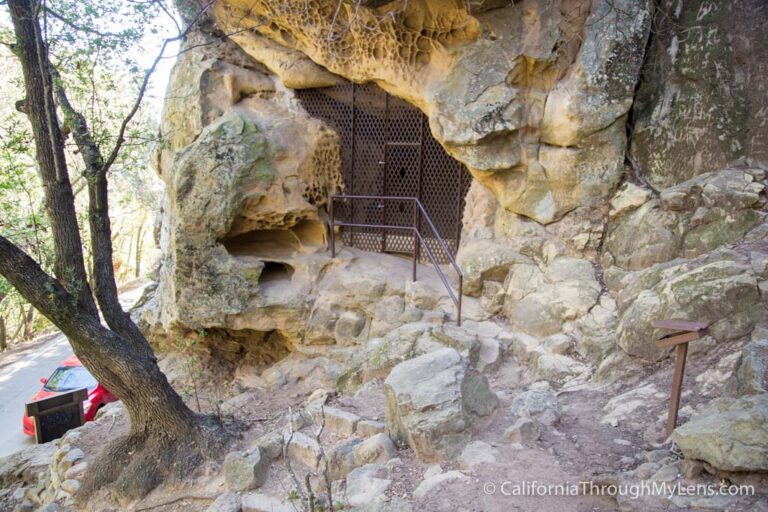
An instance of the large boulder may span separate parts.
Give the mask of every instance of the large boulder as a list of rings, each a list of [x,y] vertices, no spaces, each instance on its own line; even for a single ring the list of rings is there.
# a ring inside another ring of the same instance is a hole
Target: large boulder
[[[363,507],[370,506],[375,503],[379,503],[385,501],[385,494],[393,481],[387,478],[388,474],[385,466],[378,464],[368,464],[352,471],[346,478],[346,491],[344,496],[347,503],[353,507]]]
[[[576,319],[588,313],[597,302],[601,292],[601,286],[595,276],[593,264],[587,260],[569,257],[560,257],[541,267],[532,262],[518,263],[513,264],[504,284],[506,296],[503,309],[504,314],[516,329],[537,336],[547,336],[560,333],[564,322]]]
[[[402,363],[394,368],[385,381],[387,426],[391,436],[398,442],[409,445],[420,459],[430,461],[445,459],[458,455],[471,438],[472,428],[478,420],[489,417],[498,405],[498,398],[490,389],[485,378],[472,369],[455,349],[443,348]]]
[[[546,425],[552,425],[557,423],[560,419],[562,410],[556,395],[548,386],[538,385],[515,396],[510,407],[510,411],[516,418],[523,419],[532,419]]]
[[[255,489],[261,486],[266,478],[269,463],[268,459],[264,457],[260,448],[257,448],[249,452],[231,452],[225,458],[223,466],[224,479],[228,489],[231,491],[243,491]]]
[[[720,250],[692,260],[677,260],[655,266],[643,271],[626,275],[621,282],[618,296],[619,318],[617,333],[619,346],[628,354],[650,360],[659,360],[669,353],[668,349],[663,350],[656,347],[654,340],[659,338],[665,331],[654,329],[652,323],[658,319],[683,318],[705,323],[714,339],[720,342],[736,339],[750,333],[764,309],[755,274],[747,258],[731,250]]]
[[[217,333],[252,330],[245,337],[255,341],[262,332],[280,330],[296,340],[309,303],[310,282],[321,272],[317,264],[300,257],[325,246],[326,230],[322,215],[329,196],[341,187],[338,135],[317,119],[312,119],[284,93],[268,70],[229,40],[210,35],[210,28],[191,31],[172,73],[160,128],[163,143],[157,146],[153,163],[166,188],[156,239],[163,253],[155,297],[142,312],[142,320],[154,331],[218,329]],[[278,293],[270,293],[269,281],[283,280]]]
[[[768,471],[768,395],[762,394],[737,399],[729,398],[716,399],[702,412],[674,431],[672,438],[687,458],[705,461],[715,468],[726,471]]]
[[[489,281],[503,282],[512,264],[520,262],[531,262],[527,258],[514,251],[509,245],[492,240],[477,240],[462,247],[458,252],[456,259],[461,268],[464,275],[464,293],[471,296],[479,296],[482,290],[484,282]]]
[[[348,363],[346,369],[339,378],[337,385],[340,389],[351,390],[373,379],[384,379],[395,366],[402,362],[422,354],[421,348],[417,346],[417,342],[430,328],[429,324],[423,323],[413,323],[404,325],[391,331],[381,338],[373,338],[369,340],[355,352]]]

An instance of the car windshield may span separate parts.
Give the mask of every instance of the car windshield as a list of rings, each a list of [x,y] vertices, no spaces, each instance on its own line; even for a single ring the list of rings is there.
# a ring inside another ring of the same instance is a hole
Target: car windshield
[[[46,382],[45,387],[47,390],[59,392],[68,391],[84,388],[92,389],[98,384],[95,378],[83,366],[58,367]]]

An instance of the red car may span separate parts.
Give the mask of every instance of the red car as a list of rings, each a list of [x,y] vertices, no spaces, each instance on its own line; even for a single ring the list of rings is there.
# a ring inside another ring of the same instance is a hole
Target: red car
[[[32,397],[31,401],[35,401],[62,393],[84,388],[88,389],[88,396],[84,404],[84,413],[85,421],[93,420],[98,410],[106,404],[117,400],[110,392],[95,379],[81,363],[76,356],[71,356],[63,361],[48,379],[40,378],[44,387]],[[35,429],[34,420],[24,413],[23,419],[23,433],[31,436],[35,436]]]

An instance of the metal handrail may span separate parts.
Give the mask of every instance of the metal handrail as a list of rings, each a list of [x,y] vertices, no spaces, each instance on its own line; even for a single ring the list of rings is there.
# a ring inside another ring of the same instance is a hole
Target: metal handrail
[[[332,195],[330,201],[329,212],[331,228],[331,234],[330,238],[332,257],[336,256],[334,226],[357,228],[365,228],[403,230],[413,231],[414,239],[412,281],[417,281],[417,265],[420,258],[420,249],[423,244],[427,255],[446,289],[457,310],[457,324],[461,327],[461,318],[463,287],[463,274],[460,269],[446,243],[440,235],[431,219],[419,199],[415,197],[401,196],[338,195]],[[376,224],[362,224],[337,221],[334,215],[334,203],[336,199],[347,200],[371,200],[394,201],[409,201],[414,203],[414,221],[413,226],[399,226]],[[444,273],[437,262],[432,250],[425,241],[419,229],[420,221],[423,216],[438,243],[445,253],[450,263],[458,275],[458,294],[455,294]]]

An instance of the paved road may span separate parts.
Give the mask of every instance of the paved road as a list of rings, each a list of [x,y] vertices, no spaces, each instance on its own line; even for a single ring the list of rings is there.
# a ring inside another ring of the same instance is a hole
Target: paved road
[[[57,333],[44,337],[3,354],[0,360],[0,458],[33,444],[33,439],[22,433],[22,415],[25,403],[41,388],[40,378],[49,376],[62,360],[73,353],[64,334]]]
[[[72,354],[72,349],[63,334],[56,332],[0,354],[0,458],[34,444],[34,440],[22,433],[22,416],[25,404],[41,387],[40,378],[49,376],[62,360]],[[121,295],[121,303],[127,308],[140,297],[144,286],[139,286]]]

